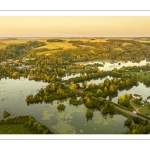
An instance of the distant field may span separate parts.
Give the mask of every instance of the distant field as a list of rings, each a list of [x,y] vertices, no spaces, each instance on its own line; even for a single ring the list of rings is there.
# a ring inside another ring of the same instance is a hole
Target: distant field
[[[37,39],[31,38],[33,39],[26,38],[28,39],[15,39],[17,40],[9,39],[0,39],[0,43],[3,42],[1,43],[8,44],[15,44],[26,43],[28,41],[33,41],[46,42],[46,39]]]
[[[115,48],[115,50],[122,50],[122,48],[118,47],[119,48]]]
[[[142,40],[138,40],[138,42],[141,42],[150,43],[150,41]]]
[[[28,41],[30,40],[25,39],[27,40],[19,40],[21,39],[17,40],[13,40],[5,39],[7,40],[3,39],[5,40],[0,40],[0,42],[4,43],[5,44],[15,44],[26,43]]]
[[[45,40],[37,40],[43,42],[47,43],[46,44],[45,46],[38,47],[37,49],[43,48],[52,49],[56,49],[60,48],[64,49],[73,48],[77,48],[71,44],[73,43],[68,43],[67,41],[63,42],[48,42]]]
[[[108,42],[105,40],[108,40],[108,38],[64,38],[62,39],[68,41],[66,42],[71,41],[75,41],[79,40],[85,42],[89,41],[90,42]],[[93,39],[95,40],[90,40]]]

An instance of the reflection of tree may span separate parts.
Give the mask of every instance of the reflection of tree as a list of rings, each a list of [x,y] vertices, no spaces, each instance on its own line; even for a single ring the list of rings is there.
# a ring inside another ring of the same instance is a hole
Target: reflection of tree
[[[87,119],[87,121],[92,120],[92,117],[86,117]]]
[[[112,118],[113,118],[114,113],[113,115],[113,113],[109,113],[109,117]]]
[[[106,120],[107,118],[108,113],[104,113],[106,114],[101,113],[102,117],[103,116]]]
[[[93,114],[93,110],[92,109],[88,109],[86,113],[87,122],[88,120],[92,120]]]
[[[120,88],[119,89],[120,92],[126,90],[131,90],[129,89],[133,88],[134,85],[129,86]]]

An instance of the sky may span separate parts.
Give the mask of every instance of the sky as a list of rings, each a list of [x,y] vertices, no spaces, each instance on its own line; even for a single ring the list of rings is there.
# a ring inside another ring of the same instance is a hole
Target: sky
[[[150,35],[150,16],[0,16],[0,37],[149,37]]]

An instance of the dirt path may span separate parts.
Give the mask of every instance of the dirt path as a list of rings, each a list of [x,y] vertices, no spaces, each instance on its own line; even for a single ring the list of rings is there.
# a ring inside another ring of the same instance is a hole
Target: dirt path
[[[132,102],[137,99],[135,98],[131,98],[130,100],[130,104],[134,109],[136,113],[139,112],[140,106],[139,108],[135,107],[133,103]]]

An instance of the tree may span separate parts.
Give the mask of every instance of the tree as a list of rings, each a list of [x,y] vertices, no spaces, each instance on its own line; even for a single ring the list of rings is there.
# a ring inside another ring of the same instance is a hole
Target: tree
[[[110,81],[107,77],[104,81],[104,85],[107,87],[109,87],[110,83]]]
[[[129,127],[132,123],[133,122],[132,118],[128,118],[128,119],[124,121],[124,124]]]
[[[74,93],[76,93],[77,86],[76,85],[74,82],[71,82],[70,85],[70,90]]]
[[[19,73],[18,72],[14,72],[12,75],[12,77],[18,77],[19,75]]]
[[[86,113],[86,117],[93,117],[93,111],[90,109],[88,109]]]
[[[115,90],[113,85],[110,85],[109,88],[109,93],[114,93]]]
[[[85,80],[82,84],[85,89],[87,86],[87,82]]]
[[[98,89],[96,93],[97,95],[97,96],[101,97],[105,96],[105,95],[101,89]]]
[[[63,104],[58,104],[57,109],[62,110],[64,110],[66,106]]]
[[[105,86],[104,89],[104,94],[109,94],[108,88]]]
[[[4,119],[10,116],[11,114],[5,110],[4,111],[3,115]]]
[[[118,104],[122,104],[125,100],[125,96],[119,96],[118,100]]]

